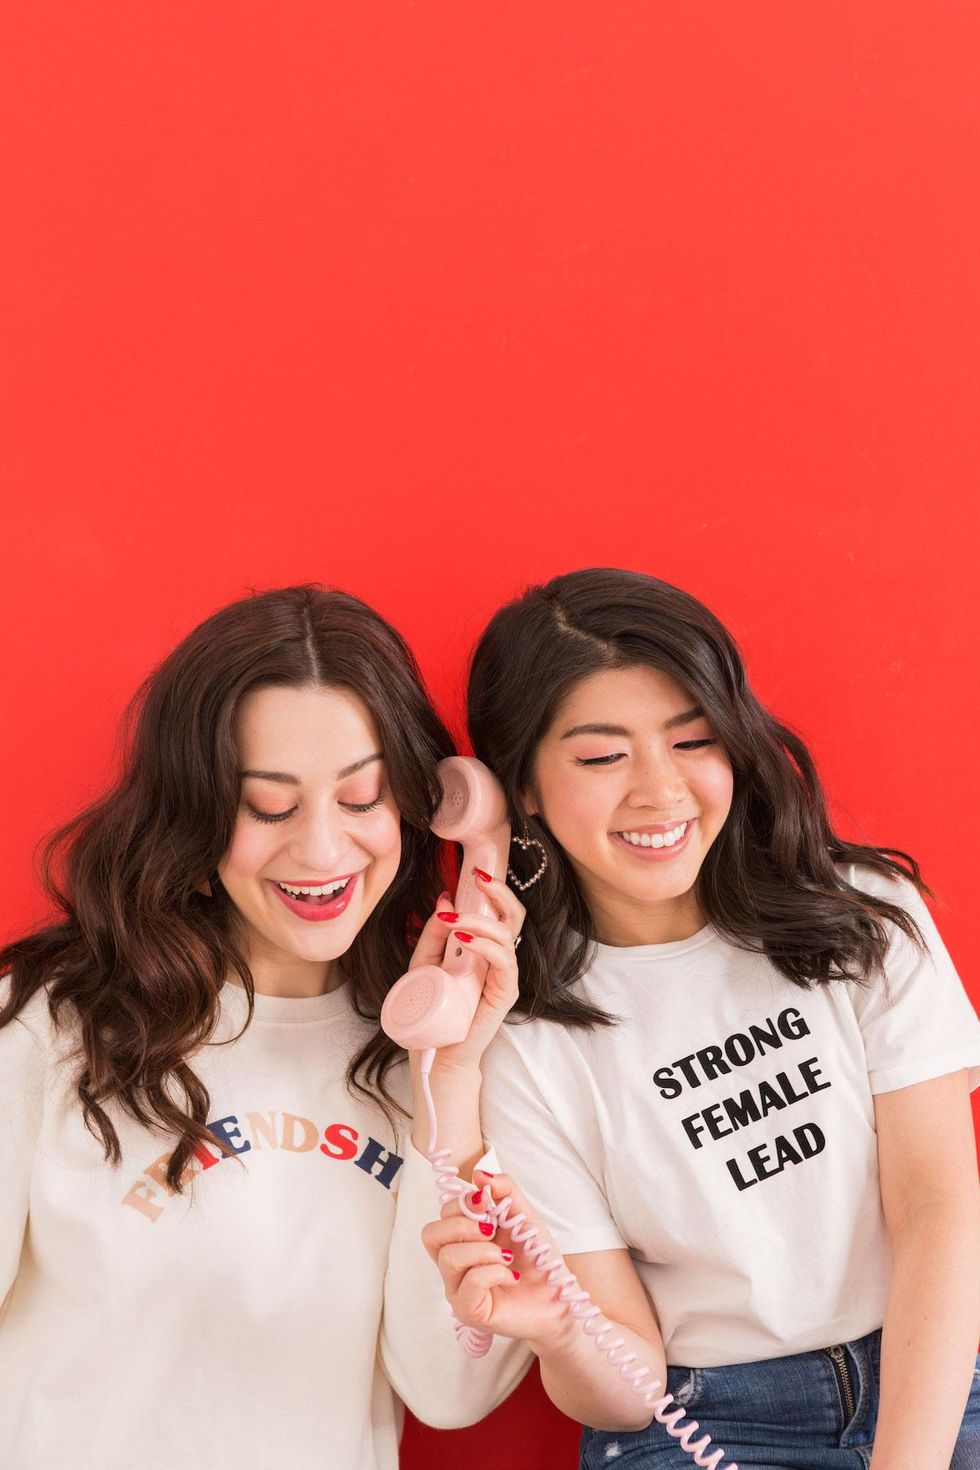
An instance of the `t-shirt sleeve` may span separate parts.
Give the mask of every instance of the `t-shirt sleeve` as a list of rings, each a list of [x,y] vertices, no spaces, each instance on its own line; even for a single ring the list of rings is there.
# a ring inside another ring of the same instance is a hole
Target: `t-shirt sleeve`
[[[496,1337],[486,1357],[476,1360],[466,1357],[457,1343],[440,1273],[427,1254],[421,1239],[422,1226],[439,1217],[438,1193],[434,1173],[427,1159],[406,1139],[386,1280],[379,1352],[386,1376],[405,1405],[424,1423],[437,1428],[457,1428],[480,1421],[517,1386],[530,1364],[531,1352],[523,1342]],[[485,1155],[479,1162],[497,1172],[493,1157]]]
[[[888,1092],[967,1068],[972,1088],[980,1085],[980,1023],[925,902],[912,882],[903,879],[889,880],[866,868],[852,868],[847,879],[857,890],[885,898],[906,910],[918,924],[925,944],[924,949],[892,925],[884,972],[864,985],[847,984],[863,1036],[872,1093]]]
[[[27,1222],[32,1168],[43,1103],[45,1052],[42,1041],[26,1021],[18,1016],[0,1029],[0,1194],[0,1319],[3,1314],[4,1304],[18,1272]],[[3,979],[0,983],[0,1002],[9,995],[9,982]]]
[[[603,1185],[602,1162],[604,1155],[587,1068],[569,1038],[559,1028],[540,1022],[531,1024],[538,1033],[529,1046],[521,1034],[532,1027],[504,1025],[485,1054],[481,1066],[484,1080],[480,1106],[485,1139],[494,1147],[502,1167],[533,1206],[563,1254],[625,1248],[625,1243],[614,1222]]]

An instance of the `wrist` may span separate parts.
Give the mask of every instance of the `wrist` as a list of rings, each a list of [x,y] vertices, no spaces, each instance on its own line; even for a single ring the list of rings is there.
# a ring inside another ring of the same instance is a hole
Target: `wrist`
[[[429,1084],[434,1094],[456,1092],[478,1097],[482,1084],[482,1075],[478,1064],[462,1062],[447,1061],[438,1051],[429,1073]],[[411,1053],[411,1074],[416,1087],[421,1087],[421,1053]]]
[[[582,1335],[578,1319],[573,1318],[570,1312],[563,1310],[553,1321],[542,1325],[544,1330],[537,1332],[534,1337],[528,1339],[528,1346],[543,1363],[559,1360],[565,1357],[574,1343],[576,1336]]]

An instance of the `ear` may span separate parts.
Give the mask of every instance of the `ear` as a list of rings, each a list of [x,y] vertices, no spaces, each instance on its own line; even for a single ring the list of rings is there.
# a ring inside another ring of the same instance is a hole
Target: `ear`
[[[534,816],[538,815],[540,805],[537,796],[532,787],[528,787],[521,790],[519,794],[520,806],[525,816]]]
[[[207,878],[203,878],[194,884],[194,890],[209,899],[213,897],[212,887],[210,882]]]

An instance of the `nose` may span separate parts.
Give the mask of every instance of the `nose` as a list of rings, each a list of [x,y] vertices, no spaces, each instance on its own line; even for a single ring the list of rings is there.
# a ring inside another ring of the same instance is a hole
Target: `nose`
[[[687,791],[686,783],[668,750],[655,747],[641,754],[634,762],[634,783],[627,799],[629,806],[636,809],[646,808],[666,818],[676,814],[678,806],[685,798]]]
[[[329,878],[340,872],[350,852],[350,838],[340,814],[335,809],[313,809],[296,825],[290,846],[291,859],[298,865],[298,876]]]

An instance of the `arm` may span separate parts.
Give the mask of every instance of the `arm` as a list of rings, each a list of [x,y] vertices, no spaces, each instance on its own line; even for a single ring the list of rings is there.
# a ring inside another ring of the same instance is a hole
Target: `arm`
[[[437,1199],[433,1173],[426,1160],[410,1144],[406,1149],[385,1285],[380,1354],[385,1374],[399,1396],[420,1421],[437,1428],[457,1428],[481,1420],[517,1386],[531,1362],[531,1351],[522,1342],[496,1341],[483,1359],[466,1358],[457,1343],[440,1278],[427,1259],[421,1238],[423,1226],[432,1216]]]
[[[552,1403],[570,1418],[598,1429],[630,1431],[647,1427],[653,1415],[640,1393],[629,1386],[583,1331],[578,1322],[566,1313],[555,1335],[532,1340],[530,1345],[539,1358],[542,1383]],[[565,1259],[569,1270],[615,1328],[605,1342],[624,1339],[619,1353],[635,1353],[634,1369],[644,1365],[651,1371],[642,1386],[649,1388],[659,1379],[659,1394],[665,1393],[666,1365],[659,1325],[627,1250],[573,1254]]]
[[[557,1260],[563,1256],[597,1306],[615,1326],[606,1342],[623,1337],[622,1353],[632,1352],[653,1378],[665,1379],[659,1326],[610,1209],[602,1178],[607,1146],[601,1132],[594,1079],[576,1041],[563,1027],[503,1027],[483,1058],[484,1088],[481,1107],[486,1135],[506,1168],[521,1178],[520,1192],[507,1179],[491,1178],[489,1187],[495,1199],[514,1195],[512,1214],[526,1212]],[[444,1276],[447,1296],[459,1321],[525,1340],[539,1355],[546,1390],[560,1409],[597,1427],[621,1429],[645,1426],[652,1416],[639,1395],[622,1379],[557,1298],[558,1294],[504,1226],[490,1239],[481,1237],[477,1224],[456,1215],[432,1223],[425,1232],[426,1244]],[[502,1254],[513,1249],[513,1261]]]
[[[977,1188],[973,1134],[965,1072],[959,1072],[874,1096],[882,1197],[893,1253],[893,1272],[886,1308],[882,1339],[880,1407],[871,1470],[947,1470],[954,1447],[972,1379],[980,1317],[980,1195]]]
[[[19,1018],[0,1028],[0,1225],[0,1324],[3,1314],[4,1304],[18,1272],[27,1220],[32,1164],[42,1105],[44,1072],[44,1050],[34,1034]]]
[[[410,1055],[414,1121],[401,1180],[386,1281],[380,1350],[388,1380],[418,1418],[435,1427],[458,1427],[479,1420],[507,1396],[524,1375],[531,1360],[530,1350],[519,1342],[496,1343],[482,1360],[466,1358],[457,1344],[438,1275],[431,1270],[421,1239],[422,1229],[437,1207],[436,1177],[427,1159],[430,1125],[421,1083],[420,1056]],[[461,913],[451,924],[473,935],[471,946],[490,966],[481,1001],[465,1041],[439,1050],[432,1066],[430,1085],[439,1128],[438,1146],[447,1149],[465,1179],[485,1153],[479,1117],[482,1054],[517,996],[517,968],[513,942],[524,918],[524,909],[501,881],[493,881],[485,887],[497,917]],[[451,908],[449,896],[444,893],[421,935],[412,966],[440,961],[451,926],[437,916]]]
[[[533,1209],[507,1176],[485,1175],[485,1186],[497,1201],[511,1197],[509,1215],[528,1214],[538,1231],[530,1250],[516,1241],[506,1227],[499,1227],[493,1240],[481,1236],[478,1225],[457,1212],[427,1226],[423,1238],[441,1273],[455,1317],[468,1325],[526,1342],[539,1358],[543,1386],[556,1407],[575,1421],[608,1430],[636,1430],[649,1424],[652,1415],[642,1396],[626,1382],[559,1298],[562,1278],[551,1286],[533,1259],[544,1242],[550,1246],[549,1261],[561,1261],[561,1255],[535,1216]],[[633,1368],[644,1366],[650,1370],[645,1386],[666,1378],[663,1348],[655,1315],[626,1249],[613,1249],[572,1254],[563,1262],[612,1326],[604,1344],[622,1339],[616,1355],[634,1354]]]

